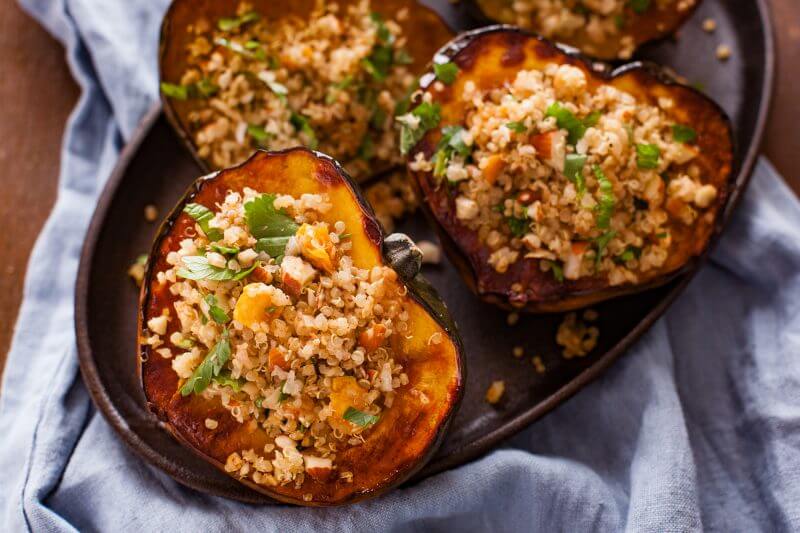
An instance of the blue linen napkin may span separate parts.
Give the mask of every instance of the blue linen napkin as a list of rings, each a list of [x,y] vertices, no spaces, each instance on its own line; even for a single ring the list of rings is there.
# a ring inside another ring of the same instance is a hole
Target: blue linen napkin
[[[158,26],[168,1],[21,0],[22,5],[66,45],[69,65],[83,92],[64,136],[58,201],[31,257],[20,314],[0,396],[0,477],[0,530],[215,531],[238,529],[318,531],[322,530],[563,531],[790,531],[800,527],[800,205],[766,160],[760,162],[747,195],[712,258],[673,307],[627,355],[595,383],[498,450],[473,463],[371,501],[341,509],[262,508],[204,495],[183,487],[133,456],[93,407],[78,373],[73,326],[73,290],[80,248],[93,206],[122,146],[157,95],[156,50]]]

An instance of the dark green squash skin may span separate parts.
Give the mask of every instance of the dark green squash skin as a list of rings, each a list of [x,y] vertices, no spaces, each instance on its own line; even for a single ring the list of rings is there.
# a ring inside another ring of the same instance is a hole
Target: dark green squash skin
[[[559,283],[553,279],[544,280],[541,285],[543,297],[531,297],[513,294],[509,287],[482,288],[479,277],[480,265],[459,239],[447,230],[429,203],[420,175],[409,169],[411,181],[427,219],[438,235],[446,254],[470,290],[483,300],[504,309],[535,313],[563,312],[581,308],[609,299],[636,293],[661,286],[684,274],[696,270],[721,231],[725,218],[723,214],[734,185],[733,178],[739,170],[731,165],[724,188],[719,191],[718,202],[722,204],[715,219],[713,231],[704,251],[691,258],[680,268],[644,283],[614,287],[600,285],[594,278],[573,282]],[[494,25],[462,33],[439,50],[435,56],[437,63],[460,60],[470,64],[473,60],[474,49],[468,51],[471,55],[459,54],[480,38],[493,34],[506,34],[536,41],[554,57],[560,55],[584,65],[597,76],[607,81],[631,73],[645,82],[678,88],[691,94],[703,103],[727,129],[732,161],[737,150],[731,120],[719,105],[701,92],[683,83],[670,71],[652,62],[636,61],[617,66],[588,58],[575,48],[552,42],[531,32],[510,25]],[[430,131],[409,151],[407,159],[410,163],[419,152],[429,154],[435,149],[429,138]],[[422,92],[431,87],[436,80],[432,63],[420,79],[420,92],[410,108],[419,105]]]
[[[235,478],[241,483],[258,492],[283,503],[307,506],[343,505],[378,496],[410,480],[431,460],[443,441],[464,395],[464,385],[466,381],[466,369],[464,347],[456,325],[443,301],[435,289],[419,272],[421,262],[416,260],[417,247],[406,235],[398,234],[390,239],[385,239],[383,231],[370,205],[356,183],[336,160],[324,154],[301,147],[277,151],[258,150],[251,158],[230,170],[245,166],[253,157],[274,156],[303,152],[333,165],[342,181],[354,197],[364,216],[365,231],[374,245],[380,248],[383,263],[396,271],[408,289],[408,296],[421,306],[442,328],[454,345],[456,358],[454,372],[458,381],[454,399],[447,414],[439,425],[424,454],[416,460],[413,467],[408,468],[389,483],[368,492],[356,493],[349,499],[332,503],[295,499],[274,493],[247,479]],[[221,170],[199,178],[191,185],[160,226],[151,248],[140,293],[138,312],[138,331],[142,332],[146,319],[146,314],[151,296],[151,283],[158,261],[151,260],[158,255],[163,240],[168,237],[185,205],[192,202],[204,183],[214,179],[227,170]],[[209,455],[197,448],[164,418],[164,414],[145,394],[147,406],[160,420],[160,425],[192,452],[223,471],[222,465]],[[137,368],[140,385],[144,391],[143,357],[146,353],[142,344],[137,342]]]

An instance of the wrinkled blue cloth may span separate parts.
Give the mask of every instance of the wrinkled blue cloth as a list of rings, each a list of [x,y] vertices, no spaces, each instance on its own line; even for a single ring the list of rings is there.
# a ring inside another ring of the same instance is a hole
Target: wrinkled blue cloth
[[[355,530],[528,531],[787,531],[800,529],[800,204],[765,160],[760,163],[749,190],[713,257],[663,319],[598,381],[501,448],[478,461],[369,502],[338,509],[262,508],[208,496],[183,487],[131,454],[92,405],[78,373],[73,325],[73,291],[80,246],[96,199],[126,139],[157,96],[156,45],[159,22],[167,1],[22,0],[23,6],[65,44],[70,67],[83,92],[64,137],[58,202],[34,249],[25,286],[24,299],[4,377],[0,407],[1,530],[195,531],[264,530],[287,531]]]

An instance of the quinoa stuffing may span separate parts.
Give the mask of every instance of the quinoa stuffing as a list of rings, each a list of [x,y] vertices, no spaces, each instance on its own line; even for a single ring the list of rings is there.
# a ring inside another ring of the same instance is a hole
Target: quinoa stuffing
[[[448,187],[458,223],[475,232],[480,243],[490,249],[489,263],[495,272],[504,273],[517,261],[532,259],[559,282],[595,277],[606,278],[610,286],[641,283],[665,265],[672,245],[670,225],[691,226],[716,200],[718,192],[693,160],[699,155],[694,128],[671,120],[667,112],[675,105],[670,98],[660,97],[657,106],[637,101],[633,95],[607,84],[590,84],[585,72],[576,66],[551,63],[541,70],[523,70],[502,87],[481,91],[468,79],[457,96],[464,108],[462,124],[439,126],[437,104],[432,103],[430,91],[423,94],[419,108],[435,116],[426,129],[440,128],[442,138],[431,156],[418,151],[408,166],[412,171],[432,173],[439,187]],[[408,115],[397,120],[408,122]]]
[[[619,58],[631,57],[636,44],[631,32],[634,28],[628,23],[628,17],[645,15],[658,11],[676,9],[680,12],[685,12],[694,7],[696,0],[516,0],[509,2],[502,19],[524,28],[532,29],[549,38],[567,41],[584,31],[590,42],[584,45],[586,53],[595,53],[595,47],[612,38],[618,40],[620,44]]]
[[[242,193],[230,191],[214,211],[198,204],[188,204],[184,210],[196,221],[192,237],[181,240],[179,249],[166,254],[167,267],[156,276],[174,298],[174,312],[149,318],[143,341],[168,360],[178,377],[180,394],[216,398],[238,424],[259,425],[270,439],[263,449],[244,449],[228,455],[224,470],[269,486],[293,484],[299,488],[307,476],[322,481],[335,474],[339,480],[352,481],[352,472],[337,471],[336,453],[360,444],[392,403],[398,391],[410,382],[389,340],[393,333],[402,333],[410,328],[404,288],[391,268],[379,266],[368,269],[356,268],[350,255],[351,246],[344,221],[330,225],[319,218],[333,207],[327,195],[305,194],[297,198],[286,195],[262,194],[246,187]],[[204,420],[207,430],[219,431],[228,423],[218,417]]]
[[[266,20],[248,2],[242,2],[233,16],[215,21],[199,21],[188,28],[193,37],[186,49],[187,68],[178,81],[162,83],[162,92],[172,99],[197,101],[189,116],[190,133],[201,157],[217,168],[226,168],[243,161],[258,147],[276,150],[302,145],[317,149],[343,162],[350,173],[358,179],[401,162],[393,130],[393,114],[416,79],[407,67],[413,60],[405,47],[407,37],[398,23],[409,16],[408,9],[400,9],[391,20],[371,11],[369,0],[364,0],[346,8],[330,2],[319,2],[307,20],[290,15],[278,20]]]

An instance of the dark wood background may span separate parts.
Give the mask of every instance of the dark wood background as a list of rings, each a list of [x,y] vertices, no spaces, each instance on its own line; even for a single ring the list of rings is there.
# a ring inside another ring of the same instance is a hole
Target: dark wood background
[[[0,192],[0,219],[4,222],[0,234],[0,250],[4,250],[5,257],[0,266],[0,375],[11,338],[21,297],[26,264],[33,244],[53,204],[59,169],[59,151],[65,122],[80,93],[68,71],[61,46],[18,7],[14,0],[0,0],[0,100],[2,108],[0,123]],[[764,150],[796,192],[800,194],[800,175],[796,172],[800,157],[800,136],[797,132],[800,116],[800,84],[792,79],[800,69],[800,0],[770,0],[777,32],[778,75],[774,102]]]

